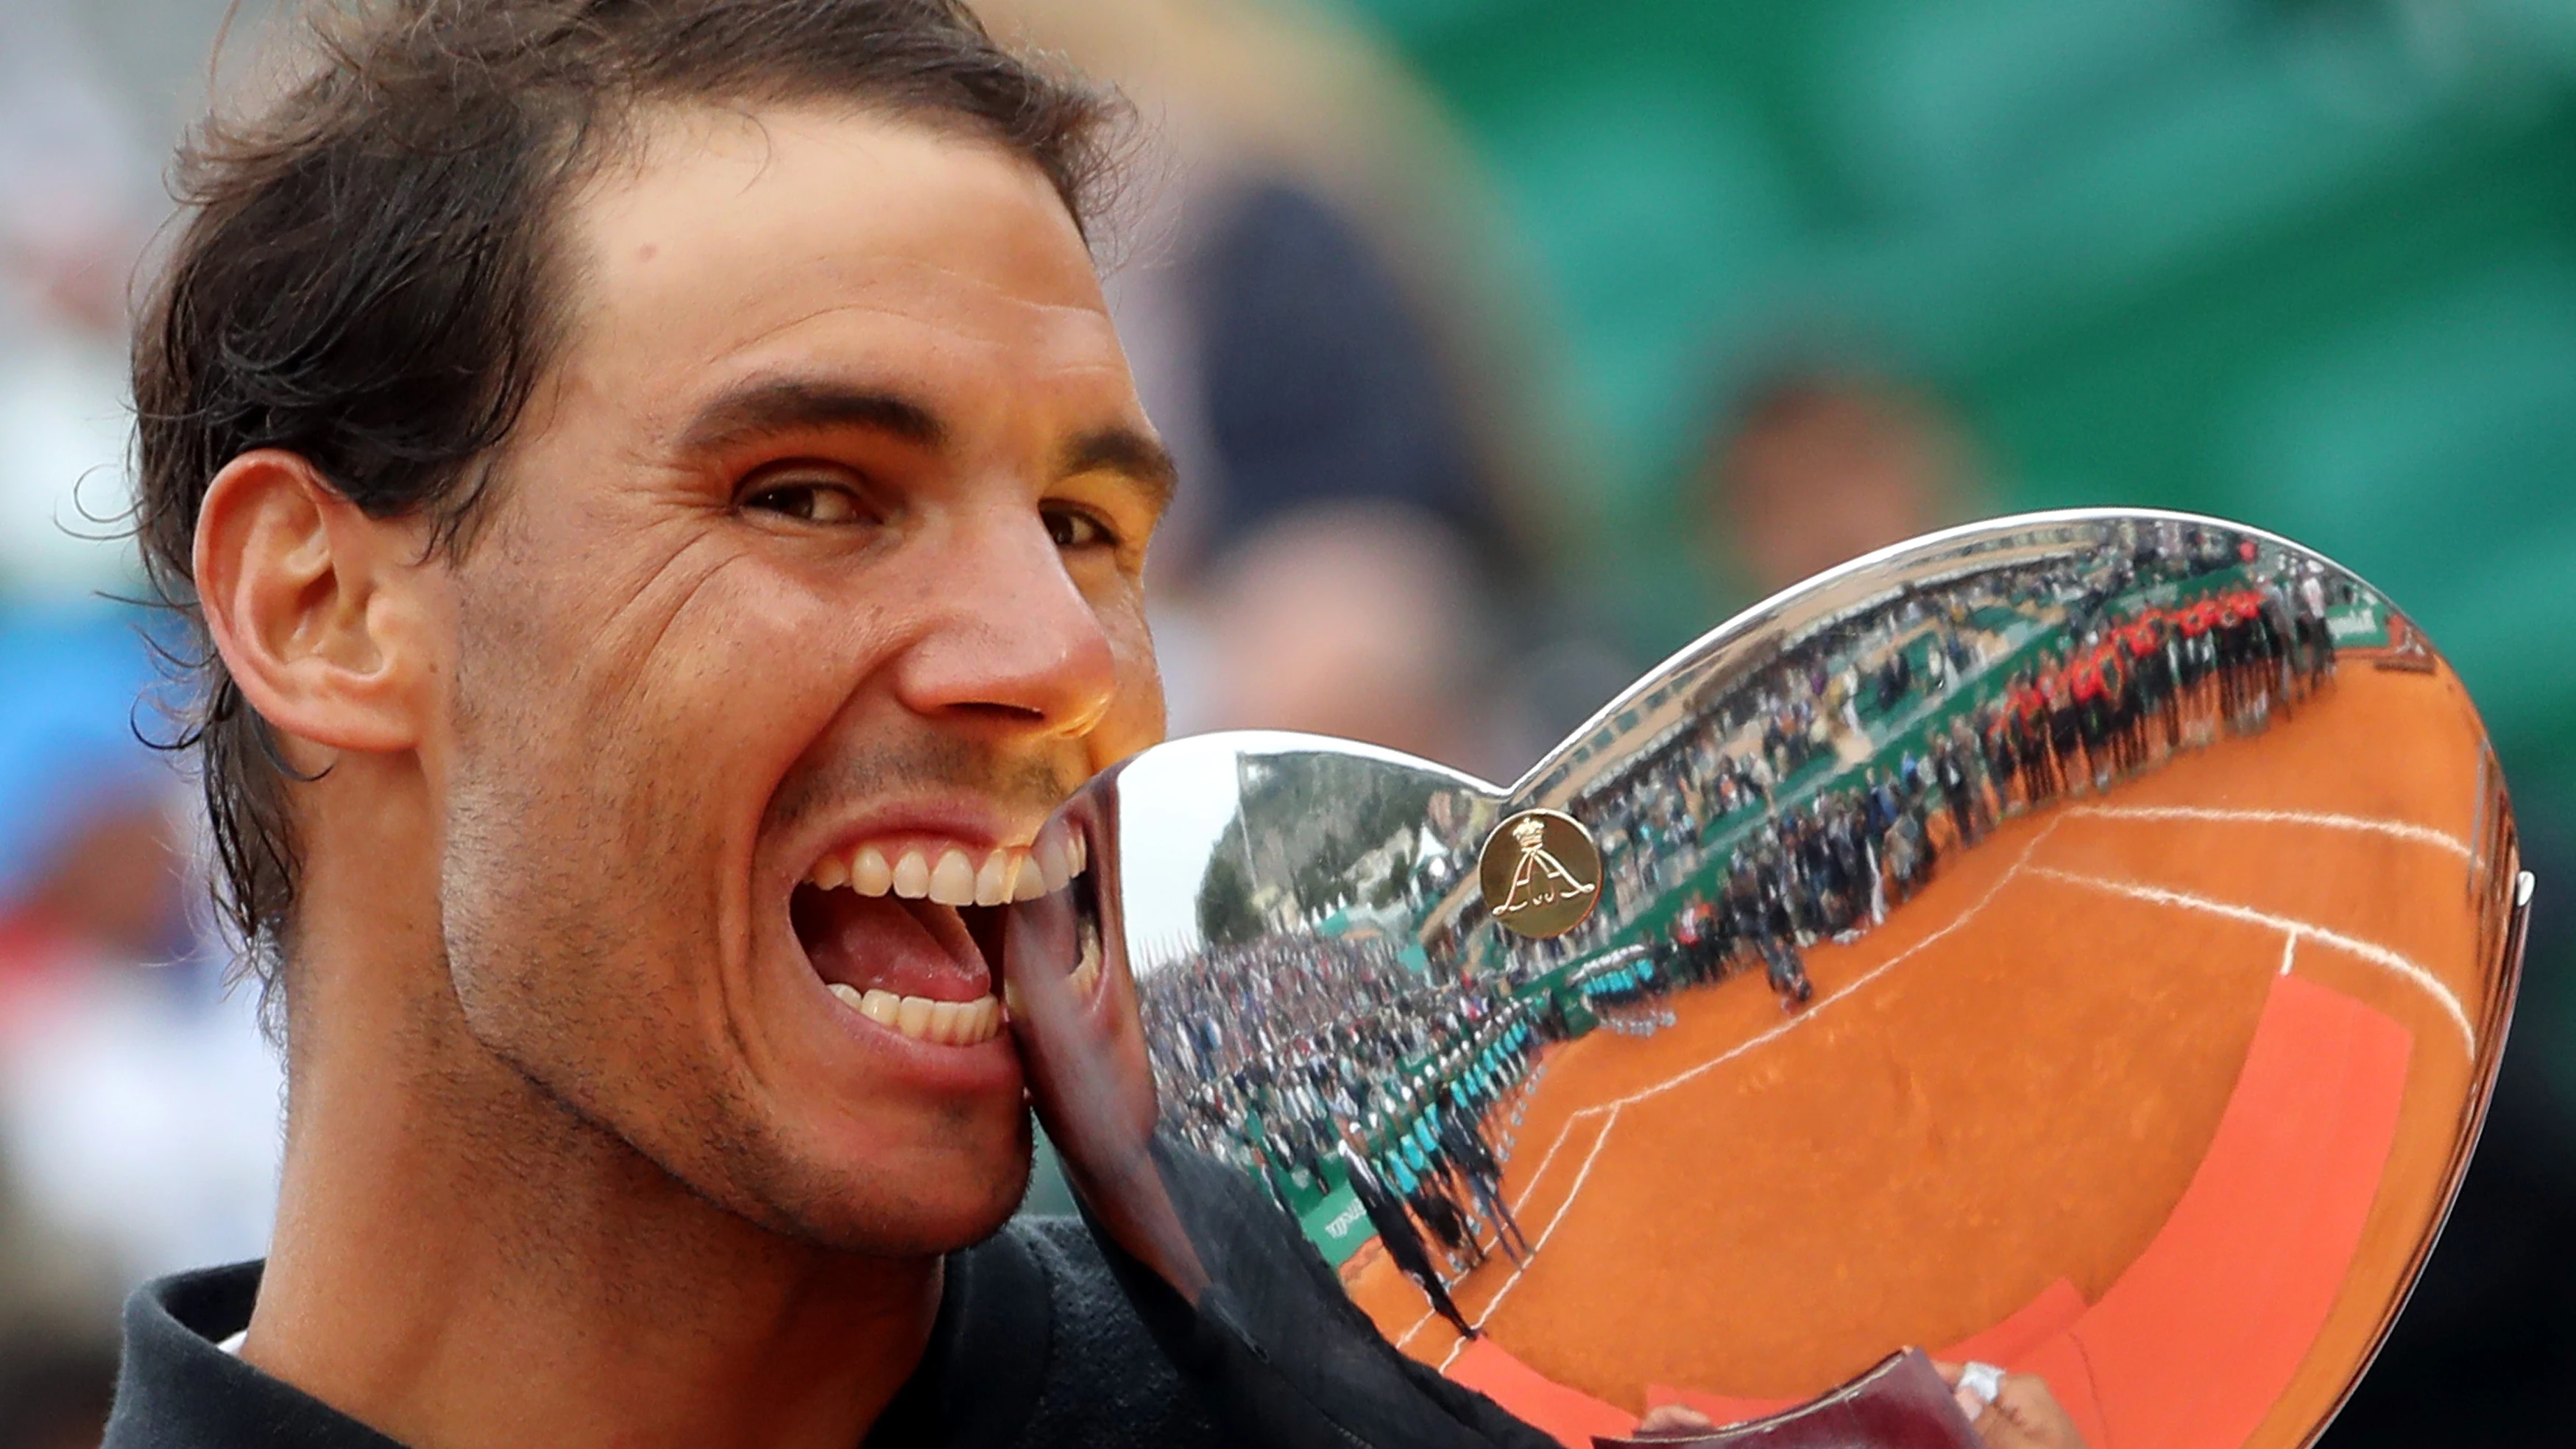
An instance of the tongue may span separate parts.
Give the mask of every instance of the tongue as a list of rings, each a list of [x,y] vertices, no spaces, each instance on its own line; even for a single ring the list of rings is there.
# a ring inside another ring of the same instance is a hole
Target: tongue
[[[791,901],[791,922],[820,979],[864,990],[875,988],[934,1000],[969,1001],[992,992],[991,973],[957,909],[923,900],[861,896],[845,888],[826,891],[800,885]]]

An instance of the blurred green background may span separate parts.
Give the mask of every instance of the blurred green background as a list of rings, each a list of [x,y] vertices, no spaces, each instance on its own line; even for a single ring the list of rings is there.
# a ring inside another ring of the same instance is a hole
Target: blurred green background
[[[2576,818],[2576,6],[2539,0],[1811,0],[1792,5],[1720,0],[1344,0],[1435,92],[1470,141],[1512,226],[1510,265],[1566,348],[1554,386],[1592,492],[1577,499],[1574,577],[1641,656],[1675,648],[1744,596],[1716,597],[1685,559],[1694,468],[1729,392],[1817,339],[1922,385],[1956,409],[1984,457],[1987,512],[2112,502],[2166,506],[2243,519],[2315,546],[2391,592],[2459,666],[2486,717],[2530,829]],[[2538,959],[2521,1020],[2566,1096],[2575,1099],[2576,1003]]]
[[[1985,452],[1995,507],[2138,503],[2214,512],[2282,531],[2351,565],[2411,608],[2466,674],[2525,791],[2576,799],[2576,537],[2576,6],[2511,0],[2427,4],[2344,0],[1966,0],[1962,3],[1458,0],[1346,0],[1436,91],[1474,145],[1516,230],[1514,263],[1567,342],[1561,382],[1591,480],[1582,550],[1644,566],[1589,570],[1631,641],[1660,651],[1705,626],[1705,592],[1683,564],[1672,522],[1715,401],[1792,337],[1826,334],[1921,382],[1959,409]]]

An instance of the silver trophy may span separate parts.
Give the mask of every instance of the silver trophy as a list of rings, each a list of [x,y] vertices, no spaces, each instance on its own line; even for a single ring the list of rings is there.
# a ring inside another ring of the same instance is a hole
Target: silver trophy
[[[1341,739],[1244,731],[1167,742],[1091,783],[1048,828],[1090,870],[1011,915],[1004,973],[1037,1107],[1147,1323],[1252,1442],[1374,1445],[1622,1442],[1677,1405],[1707,1443],[1974,1444],[1946,1384],[1872,1420],[1860,1410],[1927,1387],[1921,1355],[1968,1365],[1969,1391],[2035,1375],[2092,1449],[2304,1445],[2335,1413],[2387,1332],[2445,1217],[2479,1129],[2505,1038],[2530,891],[2496,759],[2460,680],[2404,615],[2353,574],[2282,538],[2212,519],[2123,509],[2023,516],[1963,527],[1877,552],[1741,614],[1658,667],[1510,786]]]

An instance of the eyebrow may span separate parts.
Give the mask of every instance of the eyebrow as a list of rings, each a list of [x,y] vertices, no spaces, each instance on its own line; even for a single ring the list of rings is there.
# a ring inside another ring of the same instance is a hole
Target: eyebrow
[[[1149,435],[1121,424],[1087,431],[1070,441],[1059,464],[1062,476],[1101,471],[1119,473],[1143,488],[1158,511],[1168,505],[1178,485],[1178,466],[1168,450]]]
[[[818,428],[864,428],[928,449],[940,448],[948,438],[948,428],[930,407],[897,391],[796,378],[756,380],[722,393],[703,406],[680,432],[679,451],[692,455],[719,452],[737,443],[768,434]],[[1059,460],[1059,476],[1105,471],[1120,474],[1139,486],[1158,510],[1167,507],[1178,485],[1178,466],[1169,451],[1149,434],[1121,423],[1082,432],[1067,444]]]
[[[946,439],[948,429],[929,407],[896,391],[790,378],[754,381],[721,394],[702,407],[680,433],[679,450],[690,455],[717,452],[734,444],[766,434],[817,428],[863,428],[926,448],[938,448]]]

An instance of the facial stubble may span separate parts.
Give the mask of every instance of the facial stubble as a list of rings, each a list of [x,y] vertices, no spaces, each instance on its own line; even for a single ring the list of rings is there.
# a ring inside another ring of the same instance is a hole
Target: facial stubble
[[[443,945],[456,1002],[474,1042],[523,1078],[547,1102],[552,1123],[530,1124],[568,1155],[632,1154],[688,1193],[777,1234],[836,1249],[905,1256],[947,1252],[989,1234],[1021,1199],[1029,1170],[1029,1118],[1017,1106],[1010,1141],[957,1162],[958,1145],[990,1141],[989,1103],[934,1101],[910,1142],[937,1144],[942,1181],[920,1181],[917,1163],[837,1164],[806,1151],[746,1068],[740,1021],[720,997],[738,985],[720,966],[731,934],[734,960],[748,959],[753,924],[725,922],[722,771],[704,768],[703,754],[638,726],[635,709],[569,710],[578,730],[548,716],[579,692],[499,665],[522,639],[492,639],[498,651],[464,651],[482,667],[457,671],[457,731],[441,877]],[[761,810],[757,839],[767,839],[854,804],[932,786],[1043,811],[1078,784],[1048,760],[1011,761],[926,728],[849,752],[818,753],[790,770]]]

